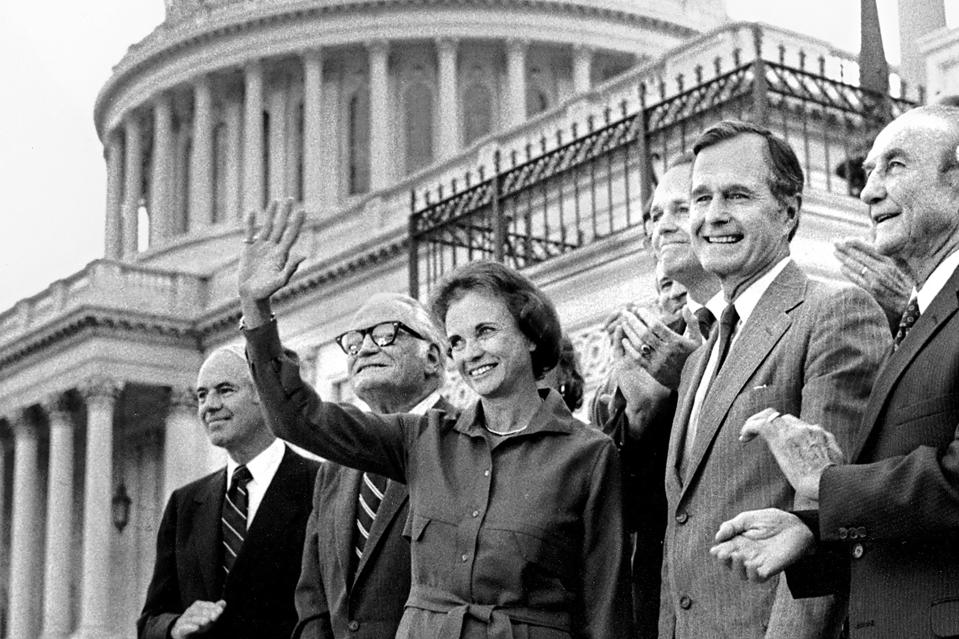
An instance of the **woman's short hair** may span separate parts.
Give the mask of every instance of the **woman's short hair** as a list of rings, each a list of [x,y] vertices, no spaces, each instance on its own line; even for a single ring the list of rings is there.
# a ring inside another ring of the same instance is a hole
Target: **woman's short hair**
[[[467,264],[449,273],[430,294],[430,309],[437,323],[445,328],[445,319],[450,306],[470,291],[479,291],[502,299],[521,332],[535,345],[531,357],[534,376],[538,379],[547,371],[555,367],[560,357],[562,332],[557,312],[551,300],[530,280],[516,271],[500,263],[483,261]]]

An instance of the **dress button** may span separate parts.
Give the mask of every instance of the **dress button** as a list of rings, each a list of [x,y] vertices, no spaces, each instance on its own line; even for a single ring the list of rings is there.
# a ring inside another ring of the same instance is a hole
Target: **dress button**
[[[490,473],[489,469],[485,469],[483,475],[485,476],[483,477],[488,477]]]
[[[680,599],[680,607],[685,610],[688,610],[692,605],[692,601],[690,597],[683,595]]]
[[[359,629],[360,625],[358,621],[354,620],[351,620],[348,625],[348,629],[353,632],[355,632]]]
[[[854,559],[858,559],[862,557],[864,553],[864,548],[862,544],[858,543],[853,546],[851,555]]]
[[[676,521],[681,525],[685,524],[688,520],[688,515],[684,510],[676,515]]]
[[[464,562],[466,562],[467,561],[469,556],[467,553],[463,553],[461,556],[461,560]]]
[[[860,539],[866,539],[866,528],[864,527],[860,527],[858,528],[857,529],[858,535]]]
[[[840,540],[843,540],[847,539],[848,535],[848,529],[844,527],[840,527],[838,531],[838,536]]]
[[[479,513],[479,511],[477,510],[475,510],[471,513],[474,518],[478,517]]]

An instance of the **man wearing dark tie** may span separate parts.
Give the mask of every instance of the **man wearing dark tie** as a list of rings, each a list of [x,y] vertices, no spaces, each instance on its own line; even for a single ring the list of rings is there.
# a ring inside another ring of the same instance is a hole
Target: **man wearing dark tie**
[[[868,178],[860,197],[868,206],[878,251],[904,265],[917,286],[897,329],[894,347],[875,381],[856,441],[838,445],[828,425],[765,410],[743,428],[746,440],[760,434],[767,441],[787,477],[813,508],[793,514],[775,508],[743,513],[721,526],[713,553],[742,576],[762,582],[788,566],[787,581],[796,597],[838,592],[848,595],[850,636],[855,639],[895,637],[908,638],[959,637],[959,361],[959,108],[935,105],[911,110],[890,123],[877,137],[864,165]]]
[[[380,476],[327,462],[317,476],[313,505],[302,555],[302,570],[296,593],[296,604],[299,621],[294,637],[314,639],[338,638],[371,639],[394,637],[410,590],[410,546],[402,534],[409,507],[407,486]],[[452,412],[452,407],[437,393],[444,380],[446,351],[441,334],[420,302],[405,295],[384,293],[371,296],[355,314],[348,330],[335,339],[348,357],[348,374],[355,393],[373,411],[383,413],[407,412],[424,413],[433,407]]]
[[[704,268],[720,278],[725,306],[708,341],[688,358],[680,380],[678,404],[669,442],[665,481],[668,500],[659,637],[686,639],[705,637],[754,638],[835,636],[839,625],[832,601],[795,602],[775,581],[760,589],[737,581],[709,556],[712,535],[729,513],[772,504],[792,508],[795,493],[765,446],[739,442],[738,435],[745,419],[768,405],[834,428],[843,441],[851,441],[855,434],[850,421],[862,411],[890,333],[880,307],[863,290],[849,286],[839,288],[810,280],[790,258],[790,243],[799,222],[804,177],[800,164],[790,146],[760,126],[727,120],[710,128],[695,142],[690,203],[690,233],[694,250]]]
[[[227,467],[174,491],[166,507],[158,533],[155,569],[137,626],[139,639],[181,639],[192,638],[267,639],[288,637],[297,620],[293,600],[310,501],[310,492],[319,464],[298,455],[274,437],[265,422],[241,347],[225,347],[212,352],[198,373],[196,393],[199,417],[212,444],[225,449],[228,455]]]

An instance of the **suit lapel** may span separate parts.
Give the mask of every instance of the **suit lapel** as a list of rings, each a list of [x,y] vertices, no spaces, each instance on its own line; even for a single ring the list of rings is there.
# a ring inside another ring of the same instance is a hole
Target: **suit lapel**
[[[194,569],[201,577],[204,589],[212,602],[220,598],[222,581],[220,577],[221,565],[221,526],[220,521],[226,488],[226,469],[224,468],[211,477],[196,495],[194,499],[196,510],[193,520],[194,528],[191,535],[190,552]]]
[[[853,449],[850,459],[855,460],[861,452],[881,412],[887,403],[890,392],[897,383],[909,365],[944,323],[949,321],[959,308],[959,269],[957,269],[912,328],[898,350],[894,351],[886,360],[874,384],[858,434],[858,439]]]
[[[383,539],[383,533],[396,517],[408,498],[408,492],[405,485],[389,480],[383,499],[377,511],[376,516],[371,527],[370,534],[365,544],[363,556],[360,560],[355,573],[354,583],[361,577],[368,560],[374,552]]]
[[[333,532],[337,555],[342,565],[342,573],[345,583],[353,578],[349,571],[353,561],[354,551],[354,532],[356,528],[357,504],[362,476],[362,471],[343,467],[335,505],[334,528]],[[344,589],[349,590],[350,582],[344,584]]]
[[[704,399],[700,413],[696,436],[687,470],[687,478],[693,476],[703,461],[706,453],[725,419],[734,401],[762,363],[766,360],[790,325],[792,321],[788,313],[803,302],[807,278],[794,263],[790,262],[765,291],[749,318],[742,328],[710,390]]]
[[[717,338],[718,330],[714,329],[705,343],[691,355],[681,376],[679,395],[682,399],[676,413],[669,443],[666,468],[668,469],[667,482],[672,482],[675,486],[681,487],[683,480],[683,475],[681,471],[682,457],[690,417],[696,393],[703,375],[711,351]]]
[[[282,460],[261,501],[252,524],[248,531],[230,576],[243,573],[258,556],[263,556],[258,550],[272,546],[272,538],[285,531],[289,522],[295,517],[298,506],[293,495],[286,487],[297,481],[297,468],[293,452],[286,448]]]

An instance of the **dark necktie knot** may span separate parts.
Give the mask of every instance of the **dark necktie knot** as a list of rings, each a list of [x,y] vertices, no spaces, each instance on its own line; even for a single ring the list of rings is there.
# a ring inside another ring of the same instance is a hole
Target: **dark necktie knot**
[[[712,312],[707,307],[703,306],[694,311],[694,315],[698,321],[701,334],[705,339],[709,336],[712,329],[715,324],[716,319]]]
[[[918,319],[920,315],[917,296],[914,294],[911,298],[904,313],[901,318],[897,332],[894,339],[894,348],[898,348]]]
[[[237,489],[245,491],[247,484],[254,478],[246,465],[239,465],[234,471],[232,475],[231,490]]]

